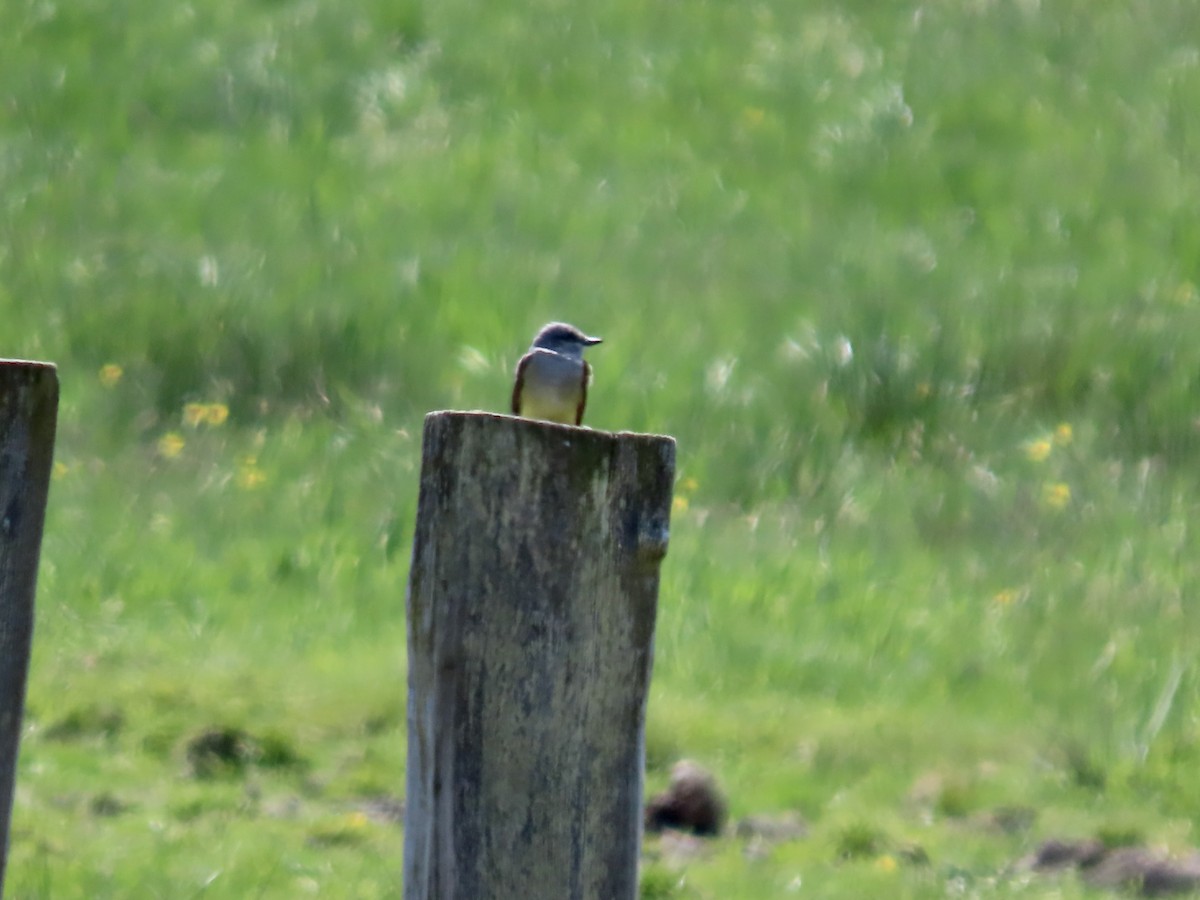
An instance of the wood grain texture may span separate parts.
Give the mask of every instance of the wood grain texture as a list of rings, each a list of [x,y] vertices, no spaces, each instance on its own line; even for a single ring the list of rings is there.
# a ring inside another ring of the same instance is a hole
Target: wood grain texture
[[[421,485],[408,598],[408,755],[404,871],[406,900],[512,898],[594,898],[608,900],[636,897],[641,830],[645,708],[652,663],[660,563],[667,549],[675,444],[671,437],[603,432],[487,414],[442,412],[426,417]]]
[[[8,834],[33,626],[36,579],[57,422],[58,382],[54,365],[0,359],[0,895],[2,891],[8,847]]]

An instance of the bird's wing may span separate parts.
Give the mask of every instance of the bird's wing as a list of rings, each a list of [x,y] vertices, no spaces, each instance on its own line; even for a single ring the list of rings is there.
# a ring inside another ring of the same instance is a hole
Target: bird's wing
[[[532,358],[532,354],[527,353],[519,360],[516,370],[514,383],[511,400],[511,408],[513,415],[521,415],[521,397],[524,381],[525,370]]]
[[[580,397],[577,407],[575,425],[581,425],[586,405],[588,388],[591,381],[592,371],[590,365],[585,361],[583,364]]]

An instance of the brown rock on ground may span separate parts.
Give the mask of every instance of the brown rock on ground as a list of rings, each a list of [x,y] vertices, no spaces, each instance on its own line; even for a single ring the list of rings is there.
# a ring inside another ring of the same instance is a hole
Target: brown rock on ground
[[[809,828],[807,823],[797,812],[787,812],[776,815],[753,815],[743,818],[736,824],[735,833],[739,838],[758,838],[770,843],[778,843],[805,838],[808,834]]]
[[[1050,872],[1077,867],[1083,881],[1092,887],[1114,890],[1134,890],[1144,897],[1160,897],[1200,890],[1200,852],[1178,859],[1171,859],[1162,854],[1137,846],[1110,848],[1097,840],[1073,840],[1051,839],[1046,841],[1024,862],[1035,871]]]
[[[1116,848],[1105,855],[1103,859],[1082,872],[1083,880],[1091,886],[1113,889],[1133,888],[1145,897],[1158,897],[1195,891],[1200,885],[1200,860],[1194,856],[1179,860],[1173,860],[1139,847]]]
[[[1026,862],[1027,866],[1038,871],[1050,871],[1075,866],[1086,866],[1093,865],[1101,860],[1108,850],[1101,841],[1093,839],[1072,841],[1052,838],[1044,842]]]

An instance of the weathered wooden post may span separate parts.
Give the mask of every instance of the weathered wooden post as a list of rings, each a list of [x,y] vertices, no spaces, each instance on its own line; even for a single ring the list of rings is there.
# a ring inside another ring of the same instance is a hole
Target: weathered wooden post
[[[0,359],[0,894],[2,894],[8,847],[8,836],[32,631],[35,586],[57,420],[58,388],[56,369],[51,364]]]
[[[660,563],[667,549],[675,444],[671,437],[598,431],[481,413],[437,412],[426,416],[420,494],[408,598],[408,750],[404,866],[405,900],[568,900],[631,900],[637,896],[646,700],[651,671]]]

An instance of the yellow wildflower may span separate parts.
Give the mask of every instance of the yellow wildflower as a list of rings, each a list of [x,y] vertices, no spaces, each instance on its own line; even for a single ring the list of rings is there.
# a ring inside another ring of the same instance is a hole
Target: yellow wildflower
[[[185,445],[185,440],[176,432],[168,432],[161,437],[157,443],[157,449],[160,455],[169,459],[177,457],[182,451]]]
[[[682,481],[680,486],[682,490],[688,493],[694,492],[698,486],[697,480],[693,477],[687,477]]]
[[[1033,462],[1042,462],[1050,455],[1052,448],[1052,442],[1044,437],[1030,442],[1026,445],[1025,452],[1028,459]]]
[[[686,511],[689,506],[689,502],[687,498],[683,496],[675,496],[672,502],[672,508],[674,512],[681,513]]]
[[[1068,423],[1059,423],[1054,432],[1053,442],[1059,446],[1065,446],[1071,443],[1073,439],[1073,431],[1072,426]]]
[[[63,478],[69,473],[70,469],[66,463],[59,461],[55,461],[53,465],[52,476],[55,480]]]
[[[188,403],[184,405],[183,418],[186,425],[193,428],[197,426],[206,419],[206,404],[198,403]]]
[[[266,474],[257,465],[256,458],[252,456],[246,456],[239,463],[236,478],[237,486],[244,490],[253,490],[261,486],[266,480]]]
[[[1009,605],[1016,601],[1018,597],[1018,592],[1012,588],[1001,590],[994,595],[992,599],[995,604],[1003,606]]]
[[[874,867],[878,870],[885,873],[893,873],[898,867],[898,863],[894,856],[886,854],[877,858],[874,862]]]
[[[762,125],[766,116],[766,111],[759,107],[750,106],[742,109],[742,119],[744,124],[748,127],[753,128]]]
[[[193,402],[185,404],[183,414],[185,424],[194,428],[202,424],[213,426],[220,426],[228,419],[229,409],[225,403],[201,403]]]
[[[212,426],[219,426],[225,423],[228,418],[229,410],[226,404],[217,402],[206,405],[204,419],[206,423]]]
[[[121,379],[123,375],[123,368],[119,365],[112,362],[101,367],[99,374],[99,379],[102,385],[107,388],[114,387]]]
[[[1060,510],[1066,507],[1071,499],[1071,492],[1069,487],[1066,483],[1057,482],[1044,484],[1042,492],[1042,503],[1050,509]]]

